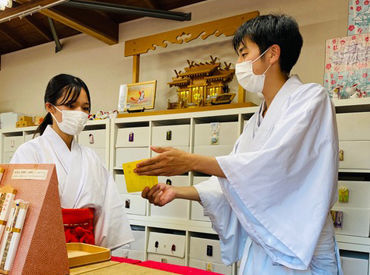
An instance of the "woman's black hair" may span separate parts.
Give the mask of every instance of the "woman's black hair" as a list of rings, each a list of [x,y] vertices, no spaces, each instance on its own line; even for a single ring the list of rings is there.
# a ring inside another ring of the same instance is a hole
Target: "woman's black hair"
[[[44,99],[44,103],[50,103],[56,106],[59,99],[63,99],[57,105],[70,105],[77,101],[81,91],[81,88],[85,90],[88,98],[89,104],[89,113],[91,108],[91,103],[89,91],[85,83],[79,78],[71,75],[65,74],[60,74],[53,77],[49,82],[46,89]],[[52,117],[49,112],[45,117],[43,121],[36,130],[35,135],[38,134],[42,135],[48,125],[51,125],[53,122]]]
[[[237,53],[241,44],[244,44],[244,39],[247,37],[259,46],[260,53],[262,53],[270,47],[275,44],[279,45],[281,52],[279,60],[280,67],[282,72],[289,74],[292,68],[296,63],[300,54],[303,42],[302,36],[301,36],[297,22],[292,17],[285,15],[276,15],[270,14],[256,17],[244,23],[237,31],[233,39],[233,47]]]

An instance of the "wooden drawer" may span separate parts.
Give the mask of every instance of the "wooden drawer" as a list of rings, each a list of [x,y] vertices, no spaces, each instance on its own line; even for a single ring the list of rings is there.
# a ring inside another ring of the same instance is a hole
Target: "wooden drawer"
[[[160,207],[150,204],[151,210],[151,216],[158,216],[174,218],[181,219],[188,219],[188,200],[175,200],[168,204],[164,206]],[[158,180],[161,183],[165,183],[169,182],[172,186],[189,186],[189,180],[188,176],[177,176],[173,177],[159,177]]]
[[[338,202],[337,201],[336,206],[342,207],[359,208],[365,208],[370,209],[370,182],[362,181],[339,181],[338,184],[338,189],[341,187],[346,187],[349,191],[349,197],[348,202]]]
[[[219,240],[203,238],[195,237],[190,237],[190,252],[189,257],[195,259],[201,260],[202,261],[215,263],[222,264],[221,255],[220,245]]]
[[[172,234],[168,233],[149,232],[149,238],[148,243],[147,252],[157,254],[170,256],[184,259],[185,255],[185,243],[186,239],[185,235]]]
[[[339,140],[370,140],[370,112],[358,112],[356,113],[341,113],[336,115],[337,119],[338,130]]]
[[[349,257],[345,257],[341,256],[341,260],[343,272],[344,275],[368,275],[369,261],[370,260]]]
[[[190,125],[172,125],[170,126],[158,126],[152,128],[152,145],[157,146],[166,146],[175,147],[190,146]]]
[[[370,141],[340,141],[339,145],[339,149],[343,152],[343,157],[339,162],[339,169],[353,169],[366,170],[370,170]]]
[[[106,146],[106,138],[107,134],[105,129],[101,129],[97,130],[90,130],[82,131],[78,138],[79,144],[89,147],[98,148],[105,148]]]
[[[232,273],[232,266],[225,266],[227,265],[212,262],[208,262],[192,258],[190,258],[189,261],[189,266],[195,268],[201,269],[213,272],[220,274],[231,275]]]
[[[148,148],[144,147],[140,148],[116,148],[116,156],[115,167],[117,167],[122,168],[122,164],[125,163],[139,160],[148,158],[149,150]]]
[[[4,152],[15,152],[18,147],[22,144],[24,143],[24,137],[22,136],[4,136],[3,139]]]
[[[149,127],[134,127],[132,128],[122,128],[118,129],[117,133],[116,142],[116,147],[138,147],[149,146],[149,133],[150,135]]]
[[[332,210],[338,211],[342,211],[343,215],[342,228],[335,228],[336,233],[339,234],[355,236],[362,237],[369,237],[370,219],[370,209],[353,208],[345,207],[339,207],[335,206]]]
[[[128,194],[122,194],[122,197],[126,213],[128,214],[145,216],[146,214],[146,199],[144,199],[140,196]]]
[[[233,149],[233,145],[207,145],[205,146],[195,146],[194,149],[194,154],[197,154],[206,156],[210,156],[214,157],[221,156],[229,155],[232,151]]]
[[[221,122],[217,123],[219,128],[218,145],[233,145],[239,136],[239,126],[238,122]],[[212,145],[211,139],[212,137],[212,124],[211,123],[207,124],[196,124],[194,134],[194,146]]]
[[[174,147],[174,148],[187,152],[189,152],[189,148],[190,150],[189,146],[178,146]],[[156,153],[153,151],[151,151],[151,156],[154,157],[158,155],[158,153]]]
[[[185,264],[185,259],[166,255],[162,255],[153,253],[148,253],[148,260],[153,261],[164,263],[168,263],[171,264],[184,266]]]
[[[14,152],[4,152],[3,155],[2,163],[6,164],[10,163],[11,160],[14,154]]]

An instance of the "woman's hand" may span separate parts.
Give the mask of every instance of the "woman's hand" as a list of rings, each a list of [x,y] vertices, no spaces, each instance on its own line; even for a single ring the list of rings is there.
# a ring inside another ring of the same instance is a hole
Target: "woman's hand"
[[[153,147],[152,145],[151,150],[160,154],[157,156],[153,157],[138,164],[134,172],[140,175],[166,176],[180,175],[185,173],[191,170],[191,165],[192,163],[191,158],[191,154],[171,147]]]
[[[175,187],[166,184],[160,183],[151,188],[147,187],[142,191],[142,197],[148,199],[150,203],[152,203],[155,205],[159,206],[163,206],[175,199],[176,197]]]

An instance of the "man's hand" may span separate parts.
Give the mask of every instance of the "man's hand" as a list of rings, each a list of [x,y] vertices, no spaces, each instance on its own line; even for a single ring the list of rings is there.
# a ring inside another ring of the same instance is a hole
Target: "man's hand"
[[[142,197],[148,199],[150,203],[152,203],[155,205],[159,206],[163,206],[170,202],[176,198],[176,195],[175,188],[172,186],[161,183],[159,183],[151,188],[147,187],[142,191]]]
[[[191,170],[191,154],[171,147],[153,147],[152,145],[151,150],[160,154],[157,156],[153,157],[138,164],[134,172],[140,175],[167,176],[180,175],[185,173]]]

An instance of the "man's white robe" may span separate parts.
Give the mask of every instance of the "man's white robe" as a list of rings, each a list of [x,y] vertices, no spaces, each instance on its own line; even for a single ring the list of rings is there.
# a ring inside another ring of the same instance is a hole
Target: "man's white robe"
[[[289,78],[276,95],[264,117],[262,115],[264,102],[248,122],[242,134],[237,141],[231,154],[216,158],[226,178],[211,177],[209,181],[196,185],[206,215],[210,216],[214,228],[220,237],[223,260],[227,265],[242,258],[241,274],[337,274],[340,270],[332,222],[329,216],[329,211],[337,199],[338,151],[338,140],[335,115],[335,110],[327,93],[323,87],[317,84],[302,84],[297,76]]]
[[[97,245],[106,247],[113,249],[128,243],[134,240],[121,197],[112,176],[104,166],[97,154],[90,148],[81,146],[73,140],[70,150],[58,134],[49,126],[45,130],[42,136],[36,138],[21,145],[17,150],[12,158],[11,163],[51,163],[56,165],[60,198],[62,208],[94,208],[95,212],[94,227],[95,241]]]

